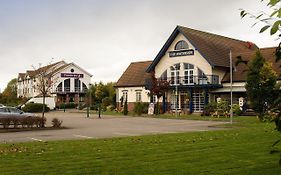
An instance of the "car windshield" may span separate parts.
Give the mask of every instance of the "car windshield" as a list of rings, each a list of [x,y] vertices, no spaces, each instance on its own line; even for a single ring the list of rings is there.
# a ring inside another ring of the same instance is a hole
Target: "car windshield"
[[[0,108],[0,112],[6,112],[4,113],[9,112],[7,109],[8,108]]]
[[[18,113],[18,114],[23,112],[16,108],[9,108],[9,111],[12,113]]]

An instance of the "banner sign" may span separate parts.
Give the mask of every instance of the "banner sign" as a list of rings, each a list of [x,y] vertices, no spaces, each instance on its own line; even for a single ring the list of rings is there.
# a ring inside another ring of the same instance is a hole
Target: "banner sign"
[[[61,77],[68,78],[82,78],[85,76],[82,74],[68,73],[61,73]]]
[[[176,57],[181,56],[194,55],[194,50],[192,49],[188,49],[190,50],[184,50],[170,51],[169,53],[169,57]]]

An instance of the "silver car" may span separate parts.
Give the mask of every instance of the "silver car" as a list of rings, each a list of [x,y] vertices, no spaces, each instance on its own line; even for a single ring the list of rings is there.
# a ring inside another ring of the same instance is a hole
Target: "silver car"
[[[22,111],[14,107],[0,107],[0,117],[23,117],[36,116],[33,114],[29,113],[25,113]]]

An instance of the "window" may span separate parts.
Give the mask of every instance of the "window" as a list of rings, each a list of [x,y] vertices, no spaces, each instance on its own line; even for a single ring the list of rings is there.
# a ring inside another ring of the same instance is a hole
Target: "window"
[[[175,46],[175,50],[179,50],[188,49],[189,47],[186,41],[182,40],[178,42],[177,43]]]
[[[121,92],[123,92],[123,99],[124,103],[126,101],[128,101],[128,92],[129,91],[125,90]]]
[[[184,63],[184,83],[187,84],[193,84],[194,82],[194,75],[193,77],[194,69],[194,65],[186,63]]]
[[[142,101],[141,96],[141,90],[137,90],[136,93],[136,102],[141,102]]]
[[[208,80],[207,76],[205,74],[202,70],[198,68],[198,83],[201,84],[207,84]]]
[[[180,79],[179,75],[180,71],[180,63],[176,64],[175,65],[170,67],[171,73],[171,84],[175,84],[173,85],[178,84],[180,83]]]
[[[167,80],[167,70],[163,72],[160,78],[162,79],[160,80]]]

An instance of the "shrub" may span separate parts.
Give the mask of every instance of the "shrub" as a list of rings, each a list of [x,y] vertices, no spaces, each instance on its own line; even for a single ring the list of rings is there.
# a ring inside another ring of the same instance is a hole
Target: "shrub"
[[[8,117],[4,117],[0,118],[0,124],[4,125],[3,126],[3,128],[9,128],[13,123],[14,127],[14,128],[18,128],[18,127],[20,124],[22,128],[29,127],[27,128],[39,127],[44,126],[46,122],[46,118],[42,119],[42,117],[12,117],[6,116]]]
[[[150,103],[138,102],[134,104],[134,113],[140,116],[142,114],[146,114],[148,112],[148,108],[149,104]]]
[[[105,107],[109,106],[111,104],[111,100],[110,97],[106,97],[102,99],[102,106]]]
[[[106,107],[107,111],[112,111],[116,108],[114,107],[116,106],[110,105]]]
[[[42,112],[43,110],[43,104],[41,103],[29,103],[27,104],[21,109],[25,112],[32,112],[30,113],[35,112]],[[46,103],[45,106],[45,112],[47,112],[51,109],[48,107],[47,107]]]
[[[7,129],[7,127],[8,129],[12,121],[12,118],[10,117],[2,117],[4,118],[0,118],[0,122],[3,126],[3,128]]]
[[[52,121],[52,127],[56,128],[60,128],[62,124],[63,121],[58,119],[59,118],[53,118]]]
[[[90,107],[90,110],[96,110],[97,111],[98,109],[98,105],[94,105]]]
[[[72,109],[77,107],[78,105],[75,103],[63,103],[59,105],[59,108],[62,109]]]
[[[234,104],[232,107],[233,111],[233,114],[236,116],[240,116],[242,112],[239,105],[238,104]]]
[[[205,116],[209,116],[217,110],[217,103],[216,102],[212,102],[210,103],[205,106],[204,105],[204,110],[203,115]]]
[[[14,127],[14,128],[18,128],[18,126],[20,122],[20,118],[13,117],[12,119],[11,117],[11,122],[13,123]]]

